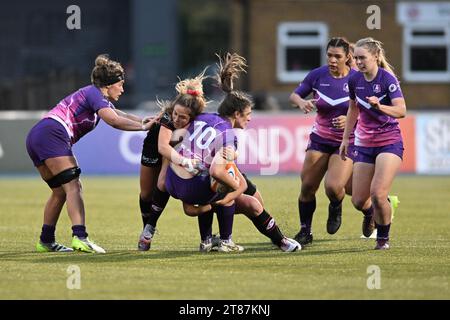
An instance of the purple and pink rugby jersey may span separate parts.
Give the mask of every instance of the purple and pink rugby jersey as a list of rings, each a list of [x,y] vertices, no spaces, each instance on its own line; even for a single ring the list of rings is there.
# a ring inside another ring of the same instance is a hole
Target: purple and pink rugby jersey
[[[342,78],[335,78],[330,74],[328,66],[323,66],[311,71],[305,78],[302,83],[298,86],[294,92],[304,99],[313,92],[314,99],[319,99],[316,103],[317,111],[315,122],[312,128],[312,132],[320,137],[336,144],[340,144],[342,140],[344,130],[333,127],[332,119],[342,115],[346,115],[348,110],[349,102],[349,89],[348,84],[349,78],[357,72],[351,68],[348,75]],[[350,142],[353,143],[353,132],[350,137]]]
[[[167,171],[166,180],[166,187],[171,196],[189,204],[197,204],[202,205],[210,203],[217,200],[219,195],[211,190],[210,178],[208,170],[215,155],[223,147],[231,146],[237,149],[237,140],[230,122],[217,114],[209,113],[203,113],[198,116],[191,122],[184,135],[183,140],[175,149],[179,154],[191,159],[195,158],[201,161],[202,165],[205,169],[204,173],[189,179],[183,179],[177,176],[173,170],[169,167]]]
[[[103,108],[114,108],[114,106],[109,100],[104,97],[99,89],[93,85],[89,85],[82,88],[62,100],[51,110],[46,114],[45,114],[43,118],[51,118],[62,124],[69,135],[73,144],[79,140],[83,136],[94,129],[100,119],[97,114],[98,111]]]
[[[356,162],[374,163],[378,155],[382,153],[392,153],[403,159],[403,143],[398,121],[394,118],[385,114],[380,111],[373,108],[367,101],[367,97],[374,96],[378,97],[380,104],[387,105],[392,105],[392,100],[396,98],[404,98],[398,81],[395,76],[390,73],[383,68],[379,68],[376,77],[371,81],[366,81],[363,73],[359,72],[352,76],[349,81],[349,94],[351,99],[355,100],[360,112],[358,121],[355,132],[355,148],[354,157]]]
[[[349,95],[352,100],[355,100],[360,112],[358,121],[355,132],[355,146],[378,147],[396,143],[402,141],[398,120],[389,116],[371,107],[367,101],[366,97],[374,96],[378,97],[380,104],[387,105],[392,105],[392,100],[396,98],[404,98],[398,81],[395,76],[390,73],[383,68],[379,68],[376,76],[373,80],[369,82],[365,80],[363,73],[358,72],[351,76],[349,80]]]
[[[89,85],[80,89],[63,99],[40,120],[30,131],[27,137],[26,146],[31,159],[36,167],[43,164],[46,159],[62,156],[73,156],[71,146],[87,133],[93,130],[100,120],[96,112],[103,108],[114,108],[114,105],[104,97],[99,89],[93,85]]]

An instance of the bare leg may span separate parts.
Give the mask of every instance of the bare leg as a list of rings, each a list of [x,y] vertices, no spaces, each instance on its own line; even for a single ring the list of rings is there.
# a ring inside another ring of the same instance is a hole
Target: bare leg
[[[354,163],[352,186],[353,184],[352,201],[353,204],[356,209],[361,211],[369,208],[371,204],[370,195],[370,186],[373,176],[375,168],[374,164],[372,164],[361,162]]]
[[[352,174],[353,167],[353,163],[350,158],[345,161],[341,159],[339,155],[332,155],[329,160],[328,167],[325,179],[325,188],[326,194],[330,201],[331,202],[341,201],[345,195],[345,187],[349,180]]]
[[[301,174],[301,191],[298,200],[298,208],[300,220],[300,231],[294,238],[302,244],[312,243],[312,225],[313,217],[316,207],[316,200],[315,195],[325,174],[328,166],[329,154],[324,153],[312,150],[308,150],[306,154],[304,165]]]
[[[43,224],[54,226],[56,226],[58,220],[64,204],[66,199],[66,195],[62,187],[58,187],[56,188],[52,188],[52,193],[49,198],[44,209],[44,215]],[[38,167],[37,168],[41,176],[44,181],[49,180],[52,176],[50,171],[45,164]]]
[[[62,185],[62,189],[63,189],[66,195],[66,199],[67,209],[68,213],[73,225],[85,225],[85,214],[84,203],[82,197],[82,187],[79,178],[76,178],[67,183]],[[52,158],[45,160],[45,164],[53,176],[57,175],[63,171],[77,166],[76,159],[72,156],[66,156],[60,157]]]
[[[303,168],[301,174],[301,190],[299,200],[303,202],[307,202],[311,201],[315,199],[315,195],[318,189],[327,169],[328,165],[329,155],[321,152],[311,150],[307,151],[305,159]]]
[[[392,214],[390,205],[388,201],[388,194],[397,171],[401,164],[401,159],[396,155],[389,153],[382,153],[376,158],[375,171],[370,188],[370,196],[373,204],[375,216],[375,221],[379,224],[386,225],[391,223],[391,216]]]
[[[154,167],[148,167],[141,165],[140,170],[140,198],[145,201],[151,201],[152,197],[153,191],[157,184],[158,178],[161,168],[160,166]]]

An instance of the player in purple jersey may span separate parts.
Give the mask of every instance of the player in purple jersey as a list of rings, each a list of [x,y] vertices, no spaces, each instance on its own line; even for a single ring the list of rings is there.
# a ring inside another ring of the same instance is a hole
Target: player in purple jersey
[[[92,85],[86,86],[71,94],[62,100],[52,109],[31,129],[27,137],[26,144],[27,150],[30,157],[43,179],[51,189],[52,193],[45,206],[43,226],[39,241],[36,246],[37,252],[68,252],[74,249],[79,251],[105,253],[104,249],[89,240],[85,225],[85,211],[83,199],[81,193],[81,184],[79,177],[81,170],[72,152],[72,146],[82,137],[95,128],[100,119],[117,129],[132,131],[148,130],[154,121],[149,118],[145,119],[116,110],[111,101],[117,101],[123,92],[124,71],[120,63],[112,60],[106,55],[101,55],[96,58],[95,63],[91,76]],[[66,203],[68,213],[72,223],[73,234],[71,249],[56,242],[55,237],[55,228],[64,203]]]
[[[201,114],[190,124],[180,145],[175,147],[179,153],[186,157],[198,159],[205,168],[204,174],[194,176],[183,168],[172,163],[167,169],[166,180],[166,188],[171,196],[182,201],[184,209],[188,213],[196,204],[201,206],[214,203],[218,218],[221,239],[219,249],[223,252],[242,251],[243,247],[237,245],[231,240],[234,211],[235,211],[235,199],[247,189],[246,181],[237,169],[236,173],[239,180],[232,179],[225,170],[226,162],[223,156],[223,149],[235,145],[234,138],[227,130],[232,128],[232,124],[215,114]],[[211,189],[210,175],[228,186],[233,190],[224,197]]]
[[[271,238],[274,243],[278,243],[280,248],[285,251],[293,251],[297,248],[284,237],[281,233],[271,217],[267,214],[262,214],[263,208],[259,209],[258,206],[262,206],[262,199],[255,185],[243,174],[247,184],[247,188],[243,194],[254,196],[245,202],[241,200],[245,197],[239,196],[236,201],[237,207],[239,211],[247,215],[253,222],[260,232]],[[150,208],[150,213],[148,217],[148,222],[140,236],[139,249],[144,251],[149,249],[155,231],[156,223],[162,212],[157,210],[163,208],[167,202],[169,195],[166,196],[166,201],[163,206],[160,205],[161,201],[155,201],[156,195],[163,194],[164,186],[160,186],[161,178],[165,174],[160,174],[158,181],[158,186],[153,197],[153,204]],[[212,124],[212,127],[230,129],[229,123],[235,123],[235,117],[230,115],[229,117],[219,117],[215,114],[203,114],[196,118],[198,122],[197,129],[194,125],[190,128],[193,134],[199,128],[206,133],[209,127],[205,123]],[[177,165],[180,160],[180,154],[171,155],[172,147],[168,145],[169,136],[166,137],[165,142],[161,142],[161,137],[164,129],[170,136],[171,132],[165,128],[161,127],[159,142],[158,147],[165,158],[171,159]],[[205,209],[204,207],[191,205],[185,202],[184,207],[188,215],[196,216],[201,213],[210,211],[211,206]],[[210,251],[212,247],[211,236],[211,231],[210,229],[208,241],[200,243],[200,251]],[[201,83],[189,83],[190,93],[195,95],[202,92]],[[198,194],[204,193],[209,198],[211,195],[210,187],[205,184],[206,190],[201,191],[196,189],[197,194],[193,196],[198,202]],[[227,246],[223,246],[218,250],[225,251],[234,251],[241,248],[236,245],[231,247],[229,243]],[[223,158],[234,157],[234,147],[232,147],[233,152],[225,148]],[[179,190],[181,185],[185,184],[183,180],[177,182]],[[234,135],[230,135],[230,142],[234,143]],[[193,150],[192,145],[187,144],[186,148]],[[205,167],[209,166],[210,160],[206,160]],[[165,172],[164,163],[160,173]],[[246,105],[251,104],[251,100],[247,100]],[[210,214],[212,224],[213,209]],[[233,118],[233,120],[224,120],[224,118]],[[175,197],[184,198],[184,194]],[[160,148],[165,145],[165,152]],[[265,228],[269,223],[272,228]],[[195,133],[201,135],[200,130]],[[228,202],[224,198],[221,202]],[[278,235],[282,236],[278,242]],[[176,136],[179,130],[174,132]],[[239,56],[233,55],[234,59]],[[181,190],[185,193],[190,191]],[[194,201],[191,196],[190,202]],[[187,155],[192,156],[192,152]],[[183,160],[187,157],[181,157]],[[191,165],[193,168],[196,164]],[[205,182],[209,181],[205,178]],[[219,215],[219,219],[223,218]]]
[[[388,193],[396,173],[401,164],[404,150],[398,119],[406,116],[406,107],[399,83],[385,57],[384,50],[381,42],[370,38],[365,38],[358,41],[355,46],[355,59],[359,72],[351,76],[349,80],[349,90],[350,102],[346,122],[344,134],[340,148],[341,157],[345,160],[350,151],[349,143],[350,134],[356,123],[355,137],[352,204],[359,210],[370,210],[365,215],[362,228],[370,232],[372,218],[375,222],[377,230],[377,243],[375,249],[389,249],[389,233],[392,215],[393,203],[388,200]]]
[[[141,188],[139,201],[144,228],[139,237],[138,248],[141,251],[146,251],[150,249],[152,238],[155,232],[157,222],[165,207],[171,195],[165,190],[165,179],[168,162],[164,164],[163,158],[170,159],[176,164],[182,166],[189,172],[195,174],[199,172],[196,167],[197,162],[192,159],[184,157],[177,153],[173,148],[171,144],[172,132],[185,127],[199,114],[203,111],[206,106],[206,100],[203,94],[202,81],[204,77],[204,72],[192,79],[185,79],[176,84],[176,90],[178,94],[173,101],[168,101],[160,102],[162,113],[158,122],[149,131],[144,141],[141,160],[140,183]]]
[[[239,72],[244,71],[245,63],[245,59],[236,54],[227,54],[224,59],[220,59],[218,77],[220,87],[226,94],[218,109],[218,115],[215,115],[218,122],[223,122],[228,125],[228,130],[234,128],[245,129],[251,118],[251,108],[253,104],[251,97],[240,91],[233,89],[233,80],[238,77]],[[247,189],[241,194],[235,198],[236,209],[236,213],[243,213],[250,219],[259,232],[270,238],[272,242],[285,252],[293,252],[302,248],[295,240],[285,237],[280,230],[275,221],[271,216],[264,208],[262,198],[256,187],[247,177],[243,175],[247,183]],[[203,207],[204,213],[199,216],[199,225],[201,238],[200,251],[205,252],[210,252],[215,244],[213,240],[212,233],[213,214],[214,208],[208,205]],[[221,141],[230,141],[233,151],[237,146],[232,133]],[[232,193],[226,195],[222,201],[227,202]],[[204,120],[208,123],[215,123],[216,119]],[[218,241],[218,250],[221,250],[222,241]],[[223,157],[230,159],[228,154],[224,154]],[[218,214],[219,226],[221,217]],[[231,159],[235,159],[234,151]],[[202,115],[195,119],[196,122]]]
[[[325,176],[325,190],[330,202],[328,209],[327,231],[330,235],[337,232],[341,224],[342,208],[342,202],[346,192],[350,194],[351,184],[350,178],[352,173],[352,158],[344,162],[339,155],[339,148],[342,138],[348,107],[348,83],[350,76],[357,72],[351,68],[352,60],[349,42],[344,38],[331,38],[327,46],[327,65],[312,70],[290,96],[290,101],[305,113],[310,113],[313,109],[317,109],[317,114],[306,152],[303,169],[301,173],[301,190],[298,200],[298,204],[301,228],[295,239],[303,245],[312,243],[313,239],[312,230],[313,215],[316,208],[316,193],[324,176]],[[352,149],[353,133],[350,129],[349,146]],[[305,99],[313,92],[313,99]]]

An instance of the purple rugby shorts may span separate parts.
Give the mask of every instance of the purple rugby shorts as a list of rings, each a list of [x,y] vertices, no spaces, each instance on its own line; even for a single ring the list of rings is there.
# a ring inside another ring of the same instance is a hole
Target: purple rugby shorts
[[[374,164],[377,156],[382,153],[392,153],[400,157],[403,161],[403,153],[404,149],[402,140],[395,143],[384,146],[374,147],[369,147],[355,146],[355,149],[353,153],[355,163],[356,162],[363,162],[367,163]]]
[[[310,133],[310,137],[306,151],[311,150],[318,151],[322,153],[330,154],[330,155],[334,154],[339,155],[340,142],[331,141],[323,138],[318,135],[314,133]],[[350,144],[347,152],[347,156],[354,161],[354,145]]]
[[[28,154],[36,167],[42,165],[46,159],[64,156],[73,156],[72,150],[71,139],[63,126],[55,120],[48,118],[44,118],[37,123],[29,132],[26,141],[26,146]]]

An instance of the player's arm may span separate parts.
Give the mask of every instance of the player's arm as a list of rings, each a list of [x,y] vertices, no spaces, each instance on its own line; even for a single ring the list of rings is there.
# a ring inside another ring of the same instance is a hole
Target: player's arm
[[[242,194],[244,193],[244,192],[247,188],[247,184],[245,179],[239,170],[236,170],[237,181],[239,182],[239,186],[236,190],[226,194],[226,196],[222,199],[214,203],[217,205],[225,205],[232,201],[233,201]]]
[[[172,162],[176,164],[181,165],[182,161],[183,161],[184,157],[179,154],[170,144],[171,139],[172,135],[172,131],[169,129],[161,125],[158,138],[158,152],[164,157],[168,159]]]
[[[343,136],[341,145],[339,151],[340,155],[343,160],[346,160],[349,142],[349,137],[355,125],[359,115],[359,110],[356,104],[355,100],[351,99],[349,101],[349,106],[346,118],[346,121]]]
[[[372,97],[367,97],[368,102],[373,108],[378,110],[385,114],[394,118],[404,118],[406,115],[406,104],[404,98],[400,98],[402,97],[392,99],[392,106],[389,106],[380,104],[378,98],[374,96],[370,96]]]
[[[209,204],[205,205],[195,205],[187,204],[183,202],[183,208],[186,215],[196,217],[194,216],[198,216],[211,210],[212,208],[213,207]]]
[[[113,110],[120,116],[128,119],[131,120],[139,122],[143,125],[149,122],[150,122],[154,123],[156,119],[160,116],[147,116],[143,118],[140,117],[132,114],[126,113],[120,110],[116,109]]]
[[[312,99],[306,100],[302,98],[295,92],[294,92],[290,95],[289,99],[292,104],[300,109],[305,113],[308,113],[314,110],[317,99]]]
[[[233,177],[228,174],[226,169],[226,165],[229,161],[224,158],[224,151],[222,147],[216,154],[213,159],[209,171],[210,175],[221,183],[222,183],[234,190],[237,190],[239,187],[239,183]]]
[[[142,125],[141,120],[137,121],[123,117],[118,114],[115,109],[109,108],[103,108],[98,111],[99,117],[109,125],[117,129],[128,131],[147,131],[153,124],[155,120],[150,121]]]
[[[199,173],[198,167],[199,163],[194,159],[189,159],[181,155],[173,148],[171,144],[171,140],[173,132],[165,126],[161,125],[161,126],[158,138],[158,152],[165,158],[169,160],[173,163],[181,166],[187,170],[191,174],[195,175]]]
[[[129,114],[117,109],[113,109],[117,114],[118,116],[126,118],[130,120],[138,122],[142,122],[142,118],[132,114]]]

